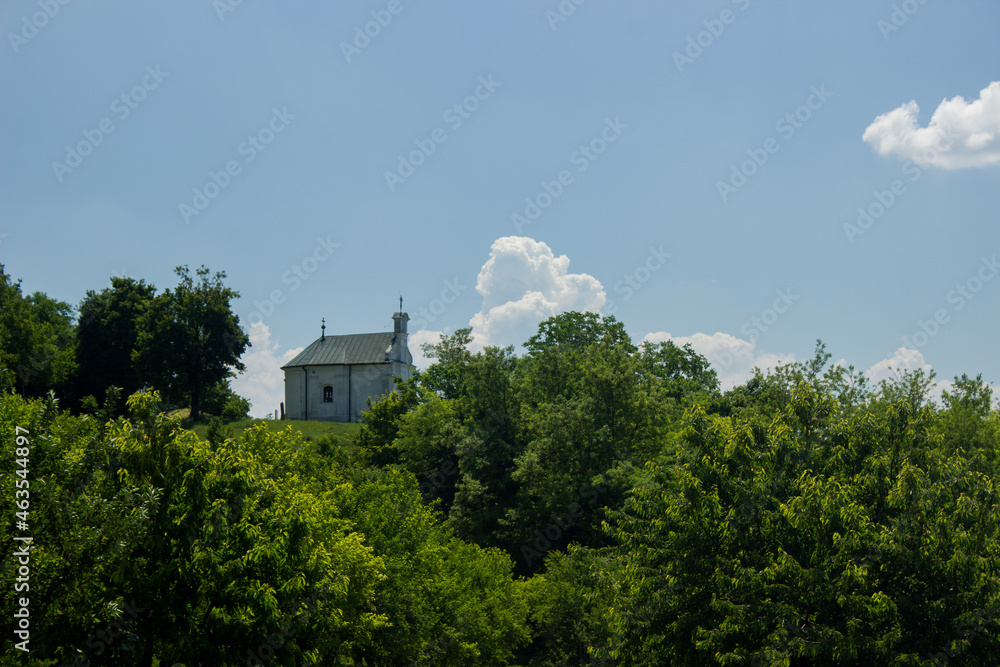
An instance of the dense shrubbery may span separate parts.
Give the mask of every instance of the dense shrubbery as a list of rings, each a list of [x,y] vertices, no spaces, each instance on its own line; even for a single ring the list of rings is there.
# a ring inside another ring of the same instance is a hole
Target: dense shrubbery
[[[526,665],[788,664],[929,665],[946,658],[953,664],[993,664],[1000,655],[996,632],[1000,608],[1000,530],[996,487],[1000,418],[983,378],[958,377],[940,405],[932,401],[933,374],[911,373],[872,388],[855,369],[831,364],[822,343],[810,361],[781,367],[723,394],[703,357],[671,344],[634,346],[614,319],[570,312],[544,322],[520,359],[509,349],[468,352],[469,332],[463,329],[427,350],[438,362],[406,385],[412,410],[403,416],[386,413],[363,426],[380,460],[415,473],[426,502],[437,502],[460,538],[507,550],[524,580],[533,639],[518,657]]]
[[[462,329],[428,350],[437,362],[369,409],[355,444],[328,437],[309,444],[291,429],[275,434],[260,426],[237,434],[215,421],[204,442],[162,413],[152,392],[131,395],[127,417],[117,417],[114,390],[82,417],[62,412],[55,397],[26,399],[7,392],[0,402],[0,430],[10,435],[17,424],[30,430],[32,660],[86,658],[97,664],[243,664],[498,665],[985,665],[1000,659],[1000,526],[997,479],[1000,415],[982,378],[957,377],[940,404],[931,400],[932,374],[912,373],[872,388],[853,369],[831,364],[822,344],[811,361],[779,367],[723,394],[705,358],[671,344],[635,346],[615,319],[569,312],[544,322],[520,358],[507,348],[469,352],[469,331]],[[9,557],[3,567],[4,612],[13,614],[15,565]],[[13,476],[3,476],[2,503],[14,506]],[[2,454],[4,470],[15,469],[13,449]],[[118,618],[127,627],[115,637],[105,634]],[[8,522],[0,540],[19,534]]]
[[[291,428],[275,435],[262,425],[209,446],[157,409],[155,394],[136,394],[129,399],[131,417],[105,423],[60,412],[54,400],[27,401],[9,393],[0,401],[0,430],[12,434],[17,424],[30,431],[30,531],[34,541],[30,565],[31,657],[69,661],[80,654],[96,664],[149,664],[154,655],[164,664],[245,664],[249,651],[287,663],[351,660],[363,665],[405,664],[434,657],[438,664],[508,664],[512,649],[526,639],[525,608],[511,575],[511,562],[505,554],[458,541],[421,500],[414,478],[405,472],[348,467],[311,452]],[[15,607],[13,564],[4,560],[4,610],[10,618]],[[102,632],[121,616],[127,631],[112,639]],[[5,475],[2,496],[7,507],[14,506],[14,486]],[[2,460],[6,470],[15,469],[13,448],[5,448]],[[13,526],[5,521],[2,538],[11,545]]]

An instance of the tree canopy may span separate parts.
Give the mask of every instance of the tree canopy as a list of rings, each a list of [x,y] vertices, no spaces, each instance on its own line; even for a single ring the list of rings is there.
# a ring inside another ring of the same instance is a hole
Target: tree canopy
[[[142,388],[143,384],[132,363],[132,355],[139,338],[139,320],[155,297],[156,289],[142,280],[117,276],[111,278],[111,287],[98,292],[89,289],[80,305],[77,326],[79,376],[77,391],[81,396],[101,397],[109,386],[116,386],[122,389],[122,403],[117,407],[120,414],[124,408],[124,398]]]
[[[72,324],[73,315],[71,306],[39,292],[23,297],[19,282],[13,282],[0,263],[0,372],[0,387],[12,387],[24,396],[41,396],[51,388],[63,388],[76,371],[75,334]]]
[[[1000,410],[984,377],[965,375],[939,386],[932,371],[905,372],[873,386],[855,368],[837,363],[819,340],[813,358],[754,373],[746,382],[723,392],[708,361],[687,345],[633,343],[620,321],[591,313],[564,313],[544,321],[524,348],[474,348],[470,329],[461,329],[425,349],[433,363],[369,406],[355,438],[308,440],[295,428],[258,423],[244,429],[213,420],[204,441],[165,412],[162,393],[146,387],[129,395],[120,414],[116,378],[107,378],[104,405],[73,414],[60,404],[67,376],[51,371],[20,387],[9,381],[0,397],[0,432],[27,435],[0,452],[0,466],[25,473],[0,476],[0,494],[8,507],[29,502],[32,653],[26,664],[196,664],[517,665],[529,667],[584,665],[986,665],[1000,660],[1000,498],[997,493]],[[238,367],[216,343],[239,326],[227,305],[234,294],[204,268],[160,296],[140,281],[118,280],[80,306],[88,321],[68,328],[78,350],[99,331],[135,332],[138,381],[185,339],[198,359],[216,358],[196,400],[188,366],[145,380],[180,399],[220,408],[234,400],[225,374]],[[24,298],[7,278],[0,287],[0,319],[23,315],[54,336],[44,368],[56,369],[68,308],[41,295]],[[17,608],[14,559],[2,571],[4,609],[10,619]],[[3,329],[0,343],[8,379],[24,333]],[[9,545],[26,530],[9,521],[0,530]],[[23,658],[6,647],[7,663]]]
[[[211,386],[230,377],[234,369],[241,372],[246,368],[239,358],[250,344],[248,335],[239,327],[239,318],[231,310],[230,302],[239,296],[238,292],[224,285],[225,272],[210,273],[209,269],[203,266],[196,270],[197,281],[189,273],[187,266],[175,268],[181,282],[172,290],[168,289],[155,297],[143,311],[138,320],[138,335],[132,357],[140,377],[161,390],[172,400],[189,400],[191,419],[200,417],[202,400]]]

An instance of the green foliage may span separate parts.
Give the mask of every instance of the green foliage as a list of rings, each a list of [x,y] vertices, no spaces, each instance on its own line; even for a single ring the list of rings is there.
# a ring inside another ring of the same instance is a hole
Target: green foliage
[[[138,321],[139,332],[132,358],[140,378],[161,390],[170,401],[190,401],[192,419],[199,419],[204,398],[211,387],[246,367],[238,360],[249,345],[249,338],[239,325],[239,319],[231,310],[230,302],[239,296],[238,292],[223,285],[224,272],[217,272],[213,277],[205,266],[196,270],[197,284],[185,265],[175,269],[181,281],[174,290],[167,290],[154,298],[144,310]]]
[[[453,494],[454,500],[446,505],[448,516],[447,522],[460,536],[477,544],[509,548],[515,539],[505,518],[516,494],[516,484],[512,478],[515,458],[523,446],[520,437],[520,403],[515,384],[518,360],[510,348],[489,347],[475,354],[448,351],[449,342],[446,338],[437,354],[439,363],[428,369],[428,373],[441,369],[454,379],[454,389],[447,399],[454,415],[455,426],[451,428],[453,447],[428,466],[428,475],[420,480],[422,489],[428,486],[439,491],[436,495],[448,500]]]
[[[935,384],[936,374],[932,371],[926,372],[923,368],[914,370],[895,371],[892,379],[879,382],[877,394],[880,401],[891,403],[901,400],[905,401],[911,410],[917,410],[929,405],[932,398],[932,391]]]
[[[440,500],[449,524],[461,537],[481,545],[501,547],[516,559],[519,574],[538,571],[546,553],[578,541],[597,547],[606,541],[599,528],[602,505],[620,503],[638,469],[633,463],[660,454],[669,435],[671,414],[679,416],[681,406],[717,393],[717,379],[704,357],[669,343],[634,347],[621,323],[592,313],[566,313],[547,319],[526,345],[527,355],[518,359],[511,348],[490,347],[471,353],[471,330],[462,329],[423,350],[437,362],[412,381],[420,400],[386,400],[367,415],[361,442],[378,464],[399,463],[418,476],[426,501]]]
[[[206,439],[213,448],[217,448],[225,440],[233,437],[233,431],[231,427],[226,425],[219,417],[213,417],[209,423],[206,432]]]
[[[718,391],[719,385],[717,374],[711,367],[707,359],[694,351],[689,343],[679,348],[670,340],[655,345],[647,342],[642,345],[643,370],[662,384],[666,394],[677,402],[685,398],[712,394]]]
[[[398,388],[376,401],[367,398],[367,410],[362,412],[363,421],[355,441],[370,463],[374,465],[385,465],[398,462],[399,455],[392,445],[398,433],[402,417],[420,401],[417,385],[419,373],[409,381],[396,383]]]
[[[219,416],[226,420],[232,421],[247,418],[251,406],[249,401],[235,393],[231,388],[228,379],[219,382],[209,387],[203,398],[202,408],[205,413]]]
[[[519,358],[510,347],[471,351],[471,330],[460,330],[424,350],[437,362],[367,408],[362,424],[244,420],[249,405],[232,392],[214,340],[237,324],[227,305],[233,294],[201,268],[199,286],[184,273],[178,290],[147,300],[153,289],[127,280],[85,300],[89,318],[127,338],[129,313],[140,312],[135,360],[148,372],[171,357],[179,340],[203,361],[214,353],[216,373],[196,380],[184,362],[156,380],[168,393],[218,417],[186,428],[166,415],[157,392],[133,393],[122,416],[117,385],[109,384],[102,404],[90,397],[81,416],[65,413],[47,383],[59,376],[64,305],[34,295],[25,299],[6,276],[0,285],[0,321],[43,323],[23,331],[0,329],[6,391],[0,397],[0,432],[30,431],[32,664],[206,664],[524,665],[874,665],[997,664],[1000,653],[1000,501],[997,488],[1000,412],[983,377],[958,376],[935,404],[933,372],[905,372],[872,388],[855,368],[834,363],[819,340],[812,360],[782,365],[722,394],[710,364],[688,346],[633,344],[619,321],[591,313],[565,313],[544,321]],[[23,386],[13,368],[20,350],[37,333],[46,355],[44,383]],[[4,613],[15,610],[13,560],[2,568]],[[0,476],[0,501],[14,506],[20,476]],[[0,465],[15,471],[15,447],[0,450]],[[9,522],[0,533],[9,544],[18,533]],[[22,658],[6,648],[3,665]]]
[[[533,642],[524,653],[529,667],[564,667],[597,664],[594,651],[608,641],[608,630],[605,618],[606,604],[611,601],[602,592],[602,583],[599,573],[607,569],[607,564],[595,551],[572,545],[567,552],[554,551],[545,559],[545,572],[523,581],[524,594],[529,608]]]
[[[131,418],[114,420],[104,429],[91,417],[68,417],[52,401],[28,403],[9,395],[0,401],[0,426],[8,433],[20,424],[32,434],[32,533],[36,540],[32,556],[32,656],[63,661],[81,655],[115,664],[149,664],[155,655],[162,664],[243,664],[249,650],[294,665],[307,661],[367,660],[369,664],[403,664],[401,655],[448,665],[503,665],[526,636],[523,608],[510,575],[512,565],[507,555],[460,543],[441,526],[433,512],[421,503],[415,479],[401,473],[344,469],[309,454],[292,428],[276,433],[262,425],[208,446],[160,412],[156,394],[134,394],[128,401]],[[101,631],[120,618],[128,622],[128,632],[117,639],[102,638]],[[13,570],[5,570],[4,609],[13,614]],[[13,484],[3,483],[4,501],[13,506]],[[13,452],[5,452],[3,464],[13,469]],[[11,542],[9,523],[2,536]]]
[[[528,639],[525,621],[527,610],[511,578],[512,562],[504,552],[461,542],[440,526],[435,512],[422,502],[415,479],[408,473],[389,469],[375,470],[356,470],[351,488],[341,487],[340,505],[367,537],[374,554],[384,560],[386,576],[377,586],[376,593],[389,624],[378,633],[378,648],[364,655],[371,665],[509,665],[514,650]]]
[[[397,435],[393,443],[393,449],[398,452],[400,464],[417,478],[422,495],[426,503],[441,499],[444,510],[451,506],[455,493],[457,465],[456,461],[458,448],[465,435],[465,431],[455,419],[455,407],[453,399],[442,399],[431,393],[420,406],[401,416]]]
[[[0,390],[7,388],[13,389],[25,396],[39,397],[52,388],[64,388],[77,369],[75,357],[76,338],[72,322],[72,309],[69,304],[51,299],[42,293],[36,292],[26,297],[21,295],[20,281],[13,283],[0,264]]]
[[[623,665],[657,665],[665,654],[679,664],[840,665],[928,664],[931,655],[947,651],[972,665],[996,662],[1000,644],[986,629],[997,625],[994,611],[1000,601],[998,498],[993,478],[975,470],[964,454],[947,455],[929,429],[933,414],[928,408],[915,413],[905,401],[874,406],[870,412],[834,419],[835,401],[802,381],[777,419],[708,417],[698,405],[687,412],[686,458],[670,466],[650,464],[657,486],[639,489],[606,527],[617,542],[612,590],[620,591],[607,611],[613,640],[601,654]],[[981,634],[966,642],[969,619],[980,619]]]
[[[426,343],[422,344],[422,350],[427,359],[438,359],[437,363],[428,368],[423,379],[424,385],[433,391],[438,392],[445,398],[457,398],[468,393],[465,385],[464,370],[472,356],[467,348],[472,339],[471,328],[460,328],[450,335],[442,335],[440,342],[436,344]]]
[[[89,290],[80,305],[76,332],[78,344],[77,359],[79,366],[76,390],[80,396],[102,396],[109,386],[121,387],[123,393],[115,407],[115,415],[124,414],[124,399],[141,388],[142,384],[133,367],[132,354],[139,337],[138,321],[155,296],[155,287],[140,280],[124,277],[111,277],[111,288],[105,288],[99,293]]]

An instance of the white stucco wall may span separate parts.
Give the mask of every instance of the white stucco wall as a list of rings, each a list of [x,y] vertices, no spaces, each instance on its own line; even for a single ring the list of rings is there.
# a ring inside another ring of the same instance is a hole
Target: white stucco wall
[[[286,369],[285,374],[286,418],[299,420],[360,421],[362,411],[367,409],[366,398],[371,397],[373,401],[390,392],[394,387],[391,379],[394,374],[408,379],[412,371],[412,366],[396,361],[380,364],[336,365]],[[333,402],[323,402],[323,388],[329,385],[333,391]]]

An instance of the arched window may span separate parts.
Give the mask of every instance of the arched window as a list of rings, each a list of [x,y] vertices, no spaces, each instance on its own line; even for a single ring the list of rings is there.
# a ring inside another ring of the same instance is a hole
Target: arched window
[[[323,401],[328,403],[333,402],[333,389],[331,385],[327,385],[323,387]]]

